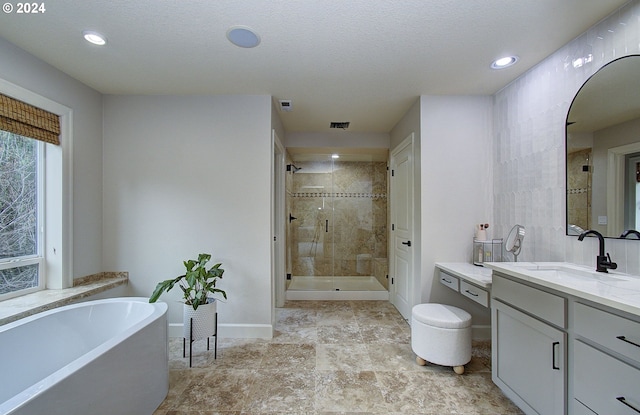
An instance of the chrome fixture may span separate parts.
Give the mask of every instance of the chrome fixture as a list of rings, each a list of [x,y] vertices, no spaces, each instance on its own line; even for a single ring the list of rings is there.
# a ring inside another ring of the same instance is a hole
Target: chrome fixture
[[[583,241],[584,237],[590,234],[597,235],[599,242],[599,253],[597,257],[597,263],[596,272],[602,272],[607,273],[609,269],[617,269],[617,264],[611,261],[609,253],[605,253],[605,244],[604,237],[598,232],[594,230],[588,230],[579,235],[578,240]]]
[[[517,258],[521,250],[522,244],[525,234],[525,230],[524,226],[516,224],[511,230],[507,238],[506,243],[505,250],[513,253],[514,257],[514,262],[517,262]]]
[[[627,238],[627,236],[632,235],[638,236],[637,237],[639,240],[640,238],[640,232],[639,232],[635,230],[631,229],[623,232],[620,236],[620,238]]]

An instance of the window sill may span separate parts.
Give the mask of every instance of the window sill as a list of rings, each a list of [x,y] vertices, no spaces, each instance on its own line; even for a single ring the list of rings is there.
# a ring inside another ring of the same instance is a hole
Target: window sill
[[[74,280],[74,287],[57,290],[44,290],[22,296],[9,299],[4,301],[0,301],[0,326],[37,313],[69,304],[85,298],[128,283],[128,272],[104,272],[80,278]]]

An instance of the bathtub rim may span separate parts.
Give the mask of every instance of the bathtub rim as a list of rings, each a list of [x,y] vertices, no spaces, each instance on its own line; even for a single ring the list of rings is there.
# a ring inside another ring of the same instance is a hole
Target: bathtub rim
[[[42,393],[65,379],[114,347],[144,328],[152,324],[159,319],[164,319],[166,324],[167,304],[163,302],[149,303],[147,297],[116,297],[112,298],[86,301],[55,308],[0,326],[0,333],[7,331],[15,327],[67,310],[89,307],[96,304],[113,303],[144,303],[154,310],[151,313],[96,347],[81,355],[71,362],[55,371],[44,378],[39,380],[4,402],[0,402],[0,414],[7,413],[14,411],[36,398]]]

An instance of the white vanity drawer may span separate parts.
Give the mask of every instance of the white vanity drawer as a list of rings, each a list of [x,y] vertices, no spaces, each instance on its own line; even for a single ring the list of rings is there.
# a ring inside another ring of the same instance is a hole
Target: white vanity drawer
[[[464,281],[460,281],[460,288],[459,290],[461,294],[482,305],[485,307],[489,307],[489,293],[486,291]]]
[[[460,283],[458,278],[451,275],[441,270],[440,273],[440,282],[446,286],[454,290],[455,291],[459,291],[459,285]]]
[[[585,305],[579,303],[575,303],[575,315],[574,322],[576,334],[589,339],[603,346],[634,360],[640,364],[640,323]]]
[[[495,274],[494,271],[492,287],[491,290],[493,298],[499,299],[544,320],[563,328],[566,328],[566,299],[561,297],[520,283]]]
[[[640,411],[640,370],[639,370],[577,340],[574,344],[574,394],[576,399],[598,414],[603,415],[629,415]]]

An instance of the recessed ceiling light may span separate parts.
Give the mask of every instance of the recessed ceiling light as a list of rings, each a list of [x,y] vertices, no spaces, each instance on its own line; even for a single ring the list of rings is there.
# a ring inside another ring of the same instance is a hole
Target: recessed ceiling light
[[[332,159],[338,159],[340,156],[337,154],[332,154]]]
[[[252,48],[258,46],[260,43],[260,38],[253,30],[248,27],[244,26],[233,26],[228,30],[226,35],[229,41],[235,45],[244,48]]]
[[[518,58],[519,57],[513,56],[510,56],[506,57],[500,58],[496,60],[491,64],[491,68],[496,69],[500,69],[508,67],[513,65],[517,62]]]
[[[83,33],[84,39],[93,44],[101,46],[106,44],[106,38],[101,34],[97,32],[93,31],[83,31]]]

